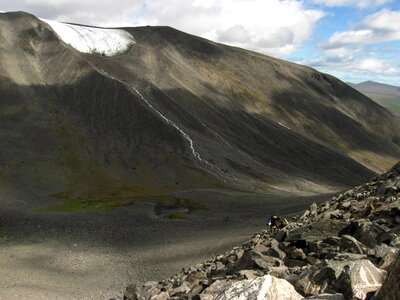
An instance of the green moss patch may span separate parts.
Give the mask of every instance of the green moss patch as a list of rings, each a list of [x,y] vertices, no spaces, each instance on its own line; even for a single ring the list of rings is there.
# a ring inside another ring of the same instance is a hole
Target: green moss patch
[[[164,219],[173,220],[180,220],[188,218],[182,214],[178,213],[173,213],[165,216],[163,216]]]
[[[41,208],[34,209],[33,212],[69,212],[90,211],[100,211],[114,209],[128,204],[127,201],[119,201],[115,199],[103,200],[91,200],[78,198],[76,199],[69,199],[62,202],[58,204],[45,207]]]
[[[133,205],[146,203],[155,204],[156,207],[160,207],[163,209],[174,208],[174,207],[187,209],[188,213],[194,210],[205,209],[196,202],[193,202],[187,199],[183,199],[165,195],[166,196],[142,197],[101,199],[84,199],[80,198],[68,199],[56,204],[31,210],[34,212],[69,212],[92,211],[103,211],[110,210],[122,207],[129,207]]]

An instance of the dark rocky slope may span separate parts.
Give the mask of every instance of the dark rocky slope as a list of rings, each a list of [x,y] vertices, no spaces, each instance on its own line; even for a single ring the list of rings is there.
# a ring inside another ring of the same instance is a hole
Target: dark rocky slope
[[[400,158],[400,122],[384,109],[337,79],[309,68],[248,51],[215,43],[166,27],[126,28],[137,41],[126,54],[110,57],[81,53],[63,42],[48,24],[29,14],[19,12],[0,14],[0,163],[0,195],[13,194],[24,200],[54,201],[51,197],[66,199],[121,199],[170,194],[178,190],[225,187],[249,190],[309,192],[326,192],[357,184]]]
[[[265,299],[301,299],[305,297],[312,299],[365,299],[374,295],[375,299],[400,299],[398,285],[399,279],[400,221],[400,162],[386,173],[364,184],[337,196],[318,206],[314,204],[300,216],[293,219],[287,227],[274,234],[266,230],[253,236],[250,240],[241,246],[198,265],[183,269],[181,273],[160,282],[149,282],[143,285],[132,285],[127,288],[124,299],[208,299]],[[387,280],[379,290],[388,272]],[[286,279],[279,281],[275,278]],[[289,281],[293,286],[288,285]]]

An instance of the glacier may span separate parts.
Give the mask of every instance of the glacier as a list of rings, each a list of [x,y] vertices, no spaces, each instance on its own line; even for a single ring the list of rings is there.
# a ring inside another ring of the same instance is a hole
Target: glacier
[[[103,55],[108,57],[122,54],[129,50],[131,46],[135,43],[134,37],[128,32],[122,29],[92,27],[80,25],[76,25],[44,19],[40,19],[47,23],[56,33],[61,40],[75,49],[83,53]]]

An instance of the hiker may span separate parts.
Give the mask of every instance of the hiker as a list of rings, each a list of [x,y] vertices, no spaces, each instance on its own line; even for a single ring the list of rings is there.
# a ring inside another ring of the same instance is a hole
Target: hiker
[[[267,224],[270,228],[271,233],[276,233],[278,230],[283,228],[287,226],[288,225],[288,221],[284,218],[282,219],[281,217],[272,215],[269,219],[268,218]]]

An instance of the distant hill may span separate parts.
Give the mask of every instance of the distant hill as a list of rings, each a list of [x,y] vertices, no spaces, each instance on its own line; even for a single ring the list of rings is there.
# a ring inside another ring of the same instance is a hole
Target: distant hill
[[[400,87],[380,83],[372,81],[367,81],[360,83],[356,84],[352,83],[347,83],[351,86],[365,95],[378,103],[396,115],[400,117]]]

